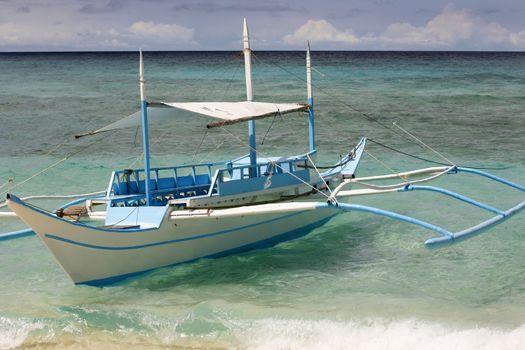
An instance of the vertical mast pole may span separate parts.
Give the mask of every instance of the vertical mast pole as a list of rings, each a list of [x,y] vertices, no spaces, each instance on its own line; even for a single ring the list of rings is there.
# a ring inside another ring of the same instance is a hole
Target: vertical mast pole
[[[150,167],[149,144],[148,130],[147,107],[147,103],[145,95],[145,88],[144,71],[143,56],[141,48],[140,51],[139,76],[139,81],[141,104],[142,129],[143,133],[144,166],[145,180],[146,204],[148,206],[150,206]]]
[[[251,51],[249,41],[249,34],[248,30],[247,21],[244,17],[243,34],[243,49],[245,65],[245,71],[246,89],[247,101],[253,101],[252,85],[251,68]],[[250,162],[249,177],[257,177],[257,170],[256,166],[257,162],[256,143],[256,136],[255,121],[251,119],[248,123],[249,131],[250,158]]]
[[[310,45],[307,41],[306,65],[307,81],[307,95],[309,107],[308,113],[309,133],[309,146],[310,152],[314,152],[316,150],[315,145],[315,141],[314,108],[314,103],[312,91],[312,81],[311,64],[310,49]]]

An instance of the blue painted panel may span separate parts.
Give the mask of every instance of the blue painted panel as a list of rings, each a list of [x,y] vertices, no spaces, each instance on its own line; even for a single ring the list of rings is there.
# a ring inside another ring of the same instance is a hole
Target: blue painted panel
[[[158,188],[159,190],[166,189],[171,189],[176,187],[176,183],[174,178],[160,178],[158,181]]]
[[[140,193],[144,193],[146,192],[145,185],[145,180],[140,180],[139,183],[139,187]],[[151,191],[152,191],[156,190],[157,186],[156,187],[156,182],[154,179],[150,179],[149,184],[150,182],[149,189]]]
[[[196,185],[208,185],[208,187],[211,183],[211,180],[209,174],[199,174],[195,176],[195,181]]]
[[[178,187],[184,187],[193,186],[194,184],[194,180],[193,176],[179,176],[178,175],[177,180]]]

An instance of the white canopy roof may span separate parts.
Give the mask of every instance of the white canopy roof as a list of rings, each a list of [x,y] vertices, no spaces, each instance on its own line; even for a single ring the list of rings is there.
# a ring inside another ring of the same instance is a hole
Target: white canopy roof
[[[185,110],[219,119],[223,121],[206,124],[208,128],[232,124],[243,121],[267,117],[280,114],[284,114],[296,111],[303,111],[307,110],[308,106],[303,104],[289,103],[282,103],[278,104],[274,103],[256,102],[251,102],[245,101],[243,102],[189,102],[185,103],[181,102],[164,102],[163,105]]]
[[[305,111],[310,107],[306,104],[288,103],[279,103],[253,102],[246,101],[242,102],[158,102],[150,103],[148,109],[148,122],[152,124],[157,123],[161,123],[174,118],[177,114],[172,111],[170,107],[195,113],[218,119],[221,121],[208,123],[206,127],[210,128],[217,127],[254,119],[258,119],[281,114],[285,114],[297,111]],[[118,129],[141,126],[141,112],[139,111],[131,115],[97,130],[76,136],[80,137]]]

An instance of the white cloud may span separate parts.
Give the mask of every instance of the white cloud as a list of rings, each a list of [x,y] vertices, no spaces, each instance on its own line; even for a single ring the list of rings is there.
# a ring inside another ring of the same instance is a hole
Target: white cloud
[[[69,22],[28,24],[8,22],[0,23],[0,47],[21,49],[28,48],[56,49],[60,50],[65,48],[76,50],[105,49],[134,49],[140,46],[147,48],[156,45],[164,48],[171,47],[175,44],[182,44],[186,47],[192,47],[196,45],[194,38],[194,30],[174,24],[156,24],[152,22],[145,22],[139,21],[124,29],[106,28],[93,29],[92,25],[85,24],[81,25]]]
[[[137,36],[154,40],[173,42],[194,43],[194,28],[188,28],[175,24],[157,24],[153,22],[148,22],[140,21],[132,24],[128,29],[129,32]]]
[[[341,31],[325,20],[309,20],[292,34],[287,35],[282,39],[285,43],[293,45],[301,44],[308,40],[327,44],[340,43],[339,48],[395,49],[502,49],[521,50],[525,49],[525,30],[513,32],[499,24],[494,22],[489,23],[480,17],[476,16],[468,9],[456,9],[450,4],[438,15],[431,19],[424,26],[415,26],[409,23],[401,22],[394,23],[388,26],[385,31],[378,35],[371,34],[356,36],[350,28]]]
[[[286,35],[283,39],[285,43],[292,44],[303,44],[308,40],[312,42],[333,42],[354,44],[359,42],[359,40],[350,29],[343,32],[336,29],[332,24],[325,20],[316,20],[310,19],[292,34]]]
[[[450,46],[463,40],[467,40],[471,38],[475,30],[482,25],[467,9],[457,10],[447,6],[443,12],[429,21],[425,26],[417,27],[407,23],[395,23],[390,25],[378,39],[380,42],[389,43],[415,45],[435,47]]]
[[[525,30],[518,32],[512,32],[497,23],[493,22],[487,25],[485,32],[485,37],[487,42],[493,44],[505,44],[509,43],[515,46],[515,47],[525,49]]]
[[[54,30],[51,28],[47,30],[34,29],[34,27],[23,25],[17,25],[11,22],[8,22],[0,24],[0,46],[13,45],[33,45],[41,43],[43,41],[47,42],[54,46],[60,45],[66,41],[69,36],[68,33],[61,30]]]
[[[94,49],[98,47],[108,48],[112,49],[128,47],[128,45],[123,39],[121,35],[114,29],[85,30],[74,25],[61,23],[52,25],[41,25],[17,24],[10,22],[0,23],[0,47],[33,48],[52,48],[61,49],[65,48],[74,49]]]

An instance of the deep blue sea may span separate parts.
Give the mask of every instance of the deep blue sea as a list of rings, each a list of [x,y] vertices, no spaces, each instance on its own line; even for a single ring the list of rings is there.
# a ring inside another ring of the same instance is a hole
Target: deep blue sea
[[[519,214],[479,237],[444,249],[428,250],[423,241],[435,235],[419,228],[360,213],[341,214],[304,237],[268,249],[162,269],[105,288],[74,285],[36,236],[0,242],[0,349],[126,349],[185,348],[200,349],[523,349],[525,345],[525,213]],[[414,142],[394,122],[458,165],[481,167],[497,175],[525,185],[525,53],[429,52],[316,52],[312,52],[319,166],[330,164],[349,151],[362,136],[422,158],[443,162],[443,157]],[[96,53],[0,53],[0,204],[8,190],[19,196],[84,193],[106,189],[112,170],[141,165],[141,130],[129,129],[75,140],[75,134],[100,128],[139,109],[138,53]],[[242,52],[145,52],[146,94],[149,101],[239,101],[245,99]],[[222,129],[205,130],[206,118],[183,116],[167,125],[151,125],[152,166],[235,158],[248,152],[246,144]],[[254,97],[255,101],[306,102],[304,52],[253,52]],[[402,193],[353,199],[357,203],[377,206],[427,220],[455,231],[489,218],[487,212],[429,193]],[[307,121],[303,115],[290,115],[256,122],[260,154],[278,156],[305,152],[308,146]],[[505,209],[525,200],[525,195],[471,175],[449,175],[436,183]],[[395,152],[370,142],[357,174],[363,176],[415,169],[434,165]],[[18,219],[0,219],[0,233],[25,227]],[[246,140],[246,125],[233,125],[227,130]],[[51,210],[63,203],[49,200],[34,203]]]

